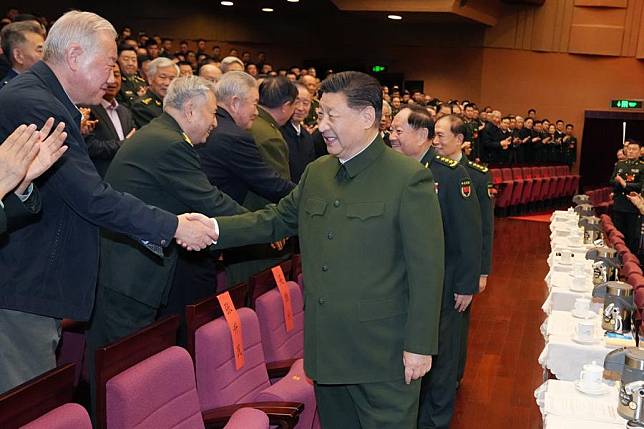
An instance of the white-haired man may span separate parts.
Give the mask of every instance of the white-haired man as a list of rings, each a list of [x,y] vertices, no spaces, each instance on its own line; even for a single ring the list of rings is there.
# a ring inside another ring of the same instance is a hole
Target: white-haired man
[[[99,227],[131,237],[158,255],[175,237],[190,249],[203,249],[215,238],[211,220],[202,215],[191,217],[171,213],[148,205],[133,196],[115,191],[100,178],[89,157],[80,130],[81,115],[75,104],[98,104],[113,77],[112,68],[116,60],[116,32],[110,23],[93,13],[72,11],[59,18],[53,26],[45,43],[43,60],[12,80],[11,89],[0,91],[0,141],[4,140],[20,123],[32,123],[41,128],[50,116],[65,124],[67,150],[56,167],[36,181],[42,198],[43,212],[37,220],[11,233],[9,239],[0,243],[0,340],[3,349],[0,364],[0,393],[55,367],[55,349],[60,339],[60,319],[88,320],[92,312],[97,276],[99,245]]]
[[[226,56],[221,62],[221,70],[224,74],[231,71],[244,71],[244,63],[238,58],[234,56]]]
[[[146,74],[149,87],[145,95],[132,103],[132,113],[133,119],[137,128],[141,128],[163,112],[163,100],[168,90],[170,83],[179,76],[179,67],[171,60],[165,57],[159,57],[152,61],[148,64]]]

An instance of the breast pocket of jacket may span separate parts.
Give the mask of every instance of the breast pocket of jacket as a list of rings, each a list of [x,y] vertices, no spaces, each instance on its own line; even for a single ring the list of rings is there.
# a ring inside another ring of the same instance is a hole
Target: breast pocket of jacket
[[[346,214],[349,219],[353,219],[364,222],[368,222],[384,215],[385,210],[385,206],[384,202],[366,202],[362,203],[354,203],[348,204]]]
[[[323,217],[326,211],[327,207],[327,202],[323,200],[315,198],[308,198],[305,203],[304,208],[308,216],[313,217],[318,216]]]

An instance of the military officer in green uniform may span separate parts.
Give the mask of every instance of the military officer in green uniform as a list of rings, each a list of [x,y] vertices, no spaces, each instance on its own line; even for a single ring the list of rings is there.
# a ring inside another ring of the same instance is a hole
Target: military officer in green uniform
[[[465,156],[461,156],[459,163],[465,167],[472,181],[476,195],[478,199],[481,217],[482,246],[481,251],[481,266],[479,282],[479,293],[483,292],[486,288],[487,284],[487,280],[491,270],[492,261],[493,239],[494,220],[493,201],[493,187],[491,175],[488,168],[477,163],[468,160]],[[459,382],[463,378],[467,354],[467,345],[471,305],[465,310],[458,378]],[[458,117],[451,117],[453,133],[456,138],[463,132]]]
[[[438,357],[434,359],[432,371],[424,377],[422,382],[418,423],[420,428],[448,428],[453,414],[456,391],[460,349],[462,342],[464,313],[478,289],[481,259],[481,220],[478,200],[470,176],[457,160],[461,155],[462,138],[456,139],[453,135],[449,135],[452,115],[442,117],[436,124],[435,151],[432,145],[434,123],[425,108],[414,105],[403,107],[392,122],[393,131],[390,138],[393,148],[416,160],[431,171],[434,178],[442,215],[445,241],[445,275],[440,322]]]
[[[213,83],[198,77],[184,77],[177,80],[169,87],[163,113],[125,142],[110,165],[105,180],[118,191],[129,193],[148,203],[173,213],[199,212],[208,216],[237,214],[247,211],[211,184],[201,169],[199,158],[194,146],[205,142],[210,132],[216,125],[216,102]],[[98,287],[94,312],[87,338],[87,356],[93,356],[96,348],[121,338],[153,322],[160,307],[165,303],[172,281],[178,253],[175,245],[169,246],[162,258],[151,255],[134,239],[104,231],[102,235]],[[94,367],[93,359],[89,359],[91,373]]]
[[[121,71],[122,81],[121,88],[116,98],[118,102],[130,108],[134,100],[145,94],[147,85],[144,79],[138,75],[138,64],[137,55],[135,49],[128,45],[123,45],[119,47],[118,62]]]
[[[259,96],[258,115],[249,130],[265,163],[277,172],[282,179],[291,180],[288,146],[279,128],[290,120],[295,108],[294,102],[298,94],[297,89],[289,80],[283,77],[265,78],[259,86]],[[226,251],[224,255],[228,284],[235,284],[246,281],[250,276],[277,264],[289,257],[292,248],[289,243],[282,249],[283,241],[273,245],[261,244],[246,246]],[[264,208],[271,201],[249,190],[242,205],[252,211]]]
[[[161,115],[163,111],[163,100],[168,90],[170,84],[179,74],[178,66],[169,59],[164,57],[159,57],[149,63],[147,74],[148,78],[149,87],[147,91],[144,95],[133,102],[131,110],[133,119],[138,129],[149,123],[151,120]]]
[[[385,146],[378,134],[382,105],[381,86],[374,78],[360,72],[344,72],[331,75],[321,85],[319,128],[331,155],[319,158],[308,166],[296,188],[278,203],[260,211],[228,218],[218,218],[219,247],[274,241],[298,233],[302,250],[305,300],[305,370],[314,383],[322,427],[326,429],[399,429],[416,427],[421,378],[431,367],[431,355],[437,353],[438,325],[444,266],[444,246],[440,212],[431,173],[416,161],[403,157]]]
[[[612,219],[616,228],[624,234],[626,244],[634,254],[638,254],[639,242],[639,213],[636,207],[628,200],[627,196],[632,192],[637,193],[641,193],[644,180],[644,162],[639,159],[640,153],[640,143],[635,140],[628,140],[625,149],[626,159],[616,163],[610,182],[614,189],[612,215]]]

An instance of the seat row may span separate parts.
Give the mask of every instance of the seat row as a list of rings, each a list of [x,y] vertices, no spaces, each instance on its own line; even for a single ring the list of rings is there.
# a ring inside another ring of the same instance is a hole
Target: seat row
[[[172,316],[96,351],[96,394],[96,427],[113,429],[178,428],[218,427],[260,428],[266,420],[285,428],[316,429],[320,427],[312,383],[305,375],[303,364],[303,302],[302,285],[288,280],[279,290],[272,269],[251,276],[249,282],[234,286],[222,294],[231,299],[227,305],[220,304],[221,295],[215,295],[186,307],[187,350],[176,346],[178,316]],[[280,267],[287,277],[298,276],[300,280],[299,257],[282,263]],[[235,317],[233,325],[221,309],[233,310]],[[233,426],[244,418],[258,423]],[[31,429],[54,427],[49,419],[46,425],[34,425]],[[288,307],[292,326],[287,327],[285,307]],[[4,424],[0,417],[0,427],[20,427]],[[261,420],[255,410],[268,416]],[[0,397],[0,412],[5,398]],[[71,405],[78,412],[80,407]]]
[[[587,191],[585,193],[589,198],[589,202],[594,208],[596,213],[600,214],[604,214],[609,213],[613,203],[612,197],[613,187],[603,187],[598,189]]]
[[[619,272],[620,280],[625,281],[633,287],[634,293],[634,303],[637,308],[638,317],[639,321],[644,313],[644,275],[638,257],[631,252],[624,242],[624,235],[614,225],[610,217],[605,214],[600,215],[600,224],[603,231],[604,241],[605,245],[614,248],[618,255],[621,262],[621,268]]]
[[[520,167],[493,169],[490,170],[494,186],[497,190],[496,204],[498,215],[505,215],[509,212],[516,213],[530,211],[546,205],[554,205],[575,194],[579,185],[580,175],[571,174],[567,166],[534,166],[532,167]]]

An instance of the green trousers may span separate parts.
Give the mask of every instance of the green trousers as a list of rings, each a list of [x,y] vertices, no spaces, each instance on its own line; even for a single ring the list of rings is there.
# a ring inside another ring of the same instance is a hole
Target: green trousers
[[[405,385],[404,380],[392,382],[380,382],[360,384],[335,385],[315,384],[315,392],[322,429],[415,429],[417,424],[418,403],[420,390],[420,380],[413,381],[410,385]]]

